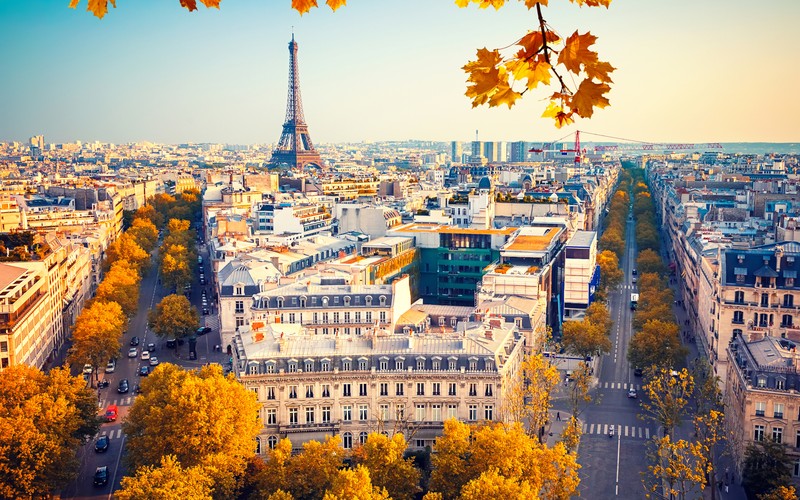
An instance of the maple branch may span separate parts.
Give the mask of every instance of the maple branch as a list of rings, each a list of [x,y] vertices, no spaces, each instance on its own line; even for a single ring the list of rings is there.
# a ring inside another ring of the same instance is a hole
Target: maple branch
[[[562,77],[556,69],[555,65],[551,64],[550,55],[550,48],[547,41],[547,34],[546,21],[544,20],[540,3],[536,3],[536,7],[537,15],[542,36],[543,52],[546,61],[550,66],[551,71],[557,78],[561,85],[561,92],[569,91],[569,90]]]

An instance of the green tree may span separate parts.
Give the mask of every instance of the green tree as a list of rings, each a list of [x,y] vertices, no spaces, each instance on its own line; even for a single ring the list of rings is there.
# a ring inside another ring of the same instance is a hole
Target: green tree
[[[94,368],[95,378],[99,367],[105,365],[108,360],[117,356],[121,347],[121,339],[126,320],[121,306],[115,302],[104,302],[95,300],[79,314],[72,331],[72,345],[68,357],[69,364],[78,365],[90,364]]]
[[[77,477],[80,465],[76,455],[79,447],[87,438],[98,431],[100,423],[96,416],[97,408],[96,397],[80,377],[72,377],[66,369],[56,368],[45,374],[36,368],[18,364],[0,371],[0,498],[49,498],[53,492],[65,486]]]
[[[201,466],[187,467],[182,467],[174,456],[166,456],[161,458],[159,466],[143,466],[137,470],[135,476],[122,478],[121,489],[113,493],[118,500],[148,500],[152,499],[171,500],[198,499],[197,500],[212,499],[213,480]]]
[[[413,460],[403,458],[408,445],[402,433],[395,433],[391,438],[385,435],[377,433],[371,433],[364,444],[356,447],[353,453],[354,462],[359,465],[363,465],[368,471],[373,484],[377,487],[385,489],[393,500],[412,500],[419,490],[420,472],[413,466]]]
[[[148,325],[157,336],[164,338],[173,338],[177,339],[187,337],[197,330],[199,326],[199,317],[197,311],[185,296],[173,294],[163,298],[155,308],[148,313]]]
[[[791,485],[792,458],[787,454],[786,445],[769,440],[751,442],[747,447],[743,464],[742,479],[742,485],[750,498],[769,493],[781,487],[787,487]]]
[[[142,393],[135,399],[128,415],[123,422],[123,430],[127,437],[127,462],[131,471],[135,472],[141,467],[160,465],[162,458],[173,454],[179,465],[185,468],[204,466],[215,484],[214,498],[229,498],[235,488],[235,478],[242,474],[255,450],[255,438],[262,429],[262,424],[257,416],[260,407],[253,393],[248,390],[231,375],[225,377],[219,364],[204,365],[199,371],[185,370],[175,365],[163,363],[141,382]]]

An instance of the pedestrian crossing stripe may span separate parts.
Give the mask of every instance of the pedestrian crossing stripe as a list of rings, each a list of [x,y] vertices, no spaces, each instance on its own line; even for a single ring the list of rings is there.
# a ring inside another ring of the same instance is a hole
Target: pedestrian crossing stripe
[[[582,429],[582,433],[585,434],[608,435],[611,429],[614,428],[614,433],[624,437],[628,437],[638,439],[650,439],[650,429],[646,427],[621,425],[617,424],[583,424]]]
[[[622,382],[605,382],[602,384],[602,388],[607,389],[624,389],[626,390],[630,388],[634,388],[637,390],[642,390],[642,384],[630,384]]]
[[[122,430],[121,428],[114,430],[109,431],[111,432],[103,431],[99,434],[99,438],[100,437],[108,435],[109,439],[118,439],[122,437]]]

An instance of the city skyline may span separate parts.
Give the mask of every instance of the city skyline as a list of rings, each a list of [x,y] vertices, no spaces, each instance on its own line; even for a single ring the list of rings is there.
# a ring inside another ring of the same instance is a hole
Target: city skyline
[[[800,3],[780,0],[763,9],[734,9],[720,0],[694,5],[689,0],[676,0],[667,5],[643,5],[623,0],[614,0],[610,9],[580,8],[562,1],[545,8],[545,18],[565,36],[577,29],[600,37],[595,48],[614,66],[611,106],[558,131],[542,114],[545,91],[536,91],[512,108],[472,108],[464,94],[466,74],[460,69],[480,47],[506,47],[535,25],[535,15],[515,3],[498,10],[459,9],[451,3],[351,4],[334,13],[324,6],[301,17],[286,3],[266,5],[253,1],[222,3],[220,10],[202,8],[191,14],[174,2],[120,0],[102,21],[85,11],[85,1],[75,10],[43,0],[23,2],[0,2],[0,52],[9,71],[0,85],[0,141],[21,140],[42,133],[47,142],[95,141],[121,143],[147,140],[162,143],[204,142],[249,144],[278,142],[285,113],[288,60],[287,46],[293,31],[299,44],[300,82],[306,119],[316,143],[418,139],[439,141],[471,140],[479,129],[481,140],[554,140],[578,129],[635,140],[663,142],[797,142],[800,138],[791,118],[800,112],[800,99],[790,87],[800,76],[800,68],[785,64],[800,47],[800,36],[790,23],[800,15]]]

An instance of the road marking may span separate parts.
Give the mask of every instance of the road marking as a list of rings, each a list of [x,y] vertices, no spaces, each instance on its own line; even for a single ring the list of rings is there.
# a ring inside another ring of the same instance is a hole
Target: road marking
[[[650,439],[650,435],[649,428],[645,428],[645,437],[646,439]]]
[[[618,495],[619,483],[620,456],[621,444],[621,437],[622,436],[618,435],[617,452],[616,476],[615,483],[615,495]]]
[[[582,426],[582,433],[585,434],[587,433],[587,426],[588,428],[587,424],[584,423]]]

